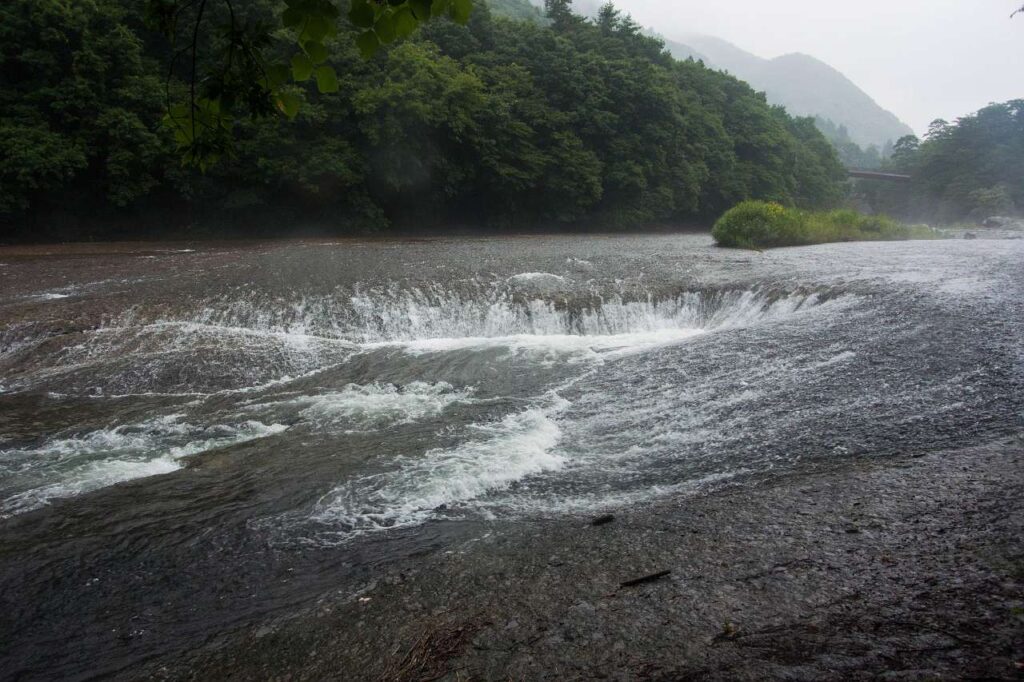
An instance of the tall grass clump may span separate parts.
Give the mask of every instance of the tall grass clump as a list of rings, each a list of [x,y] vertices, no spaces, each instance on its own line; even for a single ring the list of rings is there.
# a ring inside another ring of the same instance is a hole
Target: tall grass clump
[[[714,225],[711,234],[720,246],[743,248],[765,248],[806,245],[846,241],[870,241],[920,239],[934,239],[937,235],[935,231],[925,226],[910,226],[902,224],[886,216],[868,216],[849,209],[843,209],[826,212],[815,212],[789,208],[776,203],[757,201],[745,201],[726,212]]]

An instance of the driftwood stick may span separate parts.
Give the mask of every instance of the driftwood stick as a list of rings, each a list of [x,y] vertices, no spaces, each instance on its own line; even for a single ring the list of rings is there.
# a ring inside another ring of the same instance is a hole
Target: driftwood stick
[[[664,570],[652,574],[630,580],[620,583],[620,587],[629,587],[654,581],[669,575],[672,571],[668,570]]]

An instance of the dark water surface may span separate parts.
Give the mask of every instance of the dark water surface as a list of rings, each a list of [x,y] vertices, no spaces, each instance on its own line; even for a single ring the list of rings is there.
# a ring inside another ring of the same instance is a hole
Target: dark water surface
[[[81,677],[126,670],[142,661],[209,642],[219,633],[271,613],[284,613],[354,584],[389,562],[445,549],[485,531],[494,520],[585,515],[800,467],[824,467],[853,458],[971,445],[1020,430],[1024,413],[1024,241],[992,240],[846,244],[756,253],[714,249],[708,236],[550,237],[362,242],[291,242],[225,245],[151,244],[0,249],[0,673],[5,677]]]

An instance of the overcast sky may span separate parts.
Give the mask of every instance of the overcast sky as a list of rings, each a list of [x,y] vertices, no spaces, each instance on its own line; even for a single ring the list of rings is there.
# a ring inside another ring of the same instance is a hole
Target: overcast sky
[[[880,103],[922,134],[934,118],[954,119],[994,102],[1024,97],[1024,14],[1008,19],[1015,6],[1019,8],[1024,0],[616,0],[616,5],[667,38],[679,38],[688,33],[704,33],[722,38],[762,57],[770,58],[791,52],[809,53],[837,68]]]

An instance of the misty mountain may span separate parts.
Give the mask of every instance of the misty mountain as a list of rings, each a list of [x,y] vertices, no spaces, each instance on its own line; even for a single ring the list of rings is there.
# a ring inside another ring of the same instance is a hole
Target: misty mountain
[[[709,36],[693,35],[687,37],[685,44],[665,39],[666,48],[678,59],[694,58],[702,60],[709,66],[727,71],[750,84],[756,89],[765,92],[770,103],[783,105],[793,115],[820,117],[846,127],[852,140],[862,146],[881,145],[913,133],[912,129],[878,104],[866,93],[839,71],[810,55],[794,53],[768,60],[749,53],[723,40]]]
[[[769,103],[783,105],[792,115],[817,117],[846,128],[851,141],[862,147],[875,145],[881,148],[905,135],[914,133],[910,127],[880,105],[841,72],[812,56],[799,53],[787,54],[770,60],[759,57],[721,39],[710,36],[694,34],[686,36],[681,43],[662,37],[668,50],[678,59],[694,58],[713,68],[724,70],[747,82],[757,90],[765,92]],[[488,0],[495,14],[516,18],[536,20],[541,14],[542,0]],[[594,17],[604,0],[573,0],[574,11],[584,16]]]

